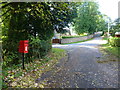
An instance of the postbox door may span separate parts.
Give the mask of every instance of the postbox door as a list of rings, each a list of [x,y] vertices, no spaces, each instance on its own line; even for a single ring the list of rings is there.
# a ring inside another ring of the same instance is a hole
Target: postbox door
[[[19,52],[22,53],[28,53],[28,40],[21,40],[19,44]]]

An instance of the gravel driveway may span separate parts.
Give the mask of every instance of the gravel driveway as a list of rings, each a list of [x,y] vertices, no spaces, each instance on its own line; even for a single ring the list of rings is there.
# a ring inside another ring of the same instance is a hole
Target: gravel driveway
[[[43,79],[47,81],[46,83],[47,83],[46,87],[59,88],[118,88],[118,63],[112,60],[117,58],[115,57],[110,58],[110,55],[101,53],[98,48],[98,45],[107,43],[103,40],[102,39],[101,37],[97,37],[92,40],[80,43],[71,44],[63,45],[53,45],[54,48],[61,48],[67,50],[68,54],[69,55],[62,59],[61,59],[59,63],[55,66],[53,70],[46,73],[42,75],[42,77],[38,80],[43,80]],[[109,60],[112,59],[111,61],[110,62],[100,63],[100,61],[104,61]]]

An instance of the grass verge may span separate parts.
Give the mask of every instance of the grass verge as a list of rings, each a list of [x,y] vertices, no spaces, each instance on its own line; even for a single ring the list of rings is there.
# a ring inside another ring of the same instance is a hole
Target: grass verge
[[[109,52],[114,55],[120,58],[119,54],[120,56],[120,47],[113,47],[108,44],[103,44],[101,49],[105,50],[105,51]]]
[[[40,88],[44,88],[44,84],[34,82],[36,81],[36,79],[40,78],[41,75],[46,72],[52,69],[53,67],[58,61],[59,60],[66,55],[65,52],[66,54],[65,50],[56,48],[52,48],[52,53],[45,57],[45,58],[37,60],[34,60],[33,62],[26,64],[25,65],[25,70],[22,70],[22,65],[17,65],[5,68],[3,68],[3,88],[9,88],[7,87],[18,88],[37,88],[35,87]]]
[[[107,36],[103,36],[103,40],[108,40],[108,37]]]
[[[86,36],[88,35],[81,35],[79,36],[62,36],[62,39],[71,38],[76,38]]]
[[[66,43],[62,43],[61,45],[71,44],[84,42],[87,41],[94,39],[92,38],[90,39],[84,40],[76,42]]]

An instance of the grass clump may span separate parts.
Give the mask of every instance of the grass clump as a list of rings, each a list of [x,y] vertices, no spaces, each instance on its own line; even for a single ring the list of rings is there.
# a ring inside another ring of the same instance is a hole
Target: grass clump
[[[120,42],[117,40],[120,40],[120,38],[118,37],[114,37],[106,38],[108,37],[103,37],[103,40],[108,40],[108,43],[107,44],[103,44],[102,47],[102,49],[108,52],[109,52],[114,55],[118,57],[119,59],[120,57],[120,47],[118,45]]]
[[[116,47],[120,47],[120,37],[110,37],[109,40],[109,44],[112,46]]]
[[[112,46],[107,43],[108,44],[103,44],[102,46],[102,50],[103,48],[106,52],[107,51],[120,58],[120,47],[116,47]]]

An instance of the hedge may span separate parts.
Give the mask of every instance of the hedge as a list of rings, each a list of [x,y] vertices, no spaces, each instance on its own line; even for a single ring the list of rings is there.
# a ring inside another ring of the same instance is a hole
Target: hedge
[[[111,46],[120,47],[120,37],[110,37],[109,39],[109,43]]]

